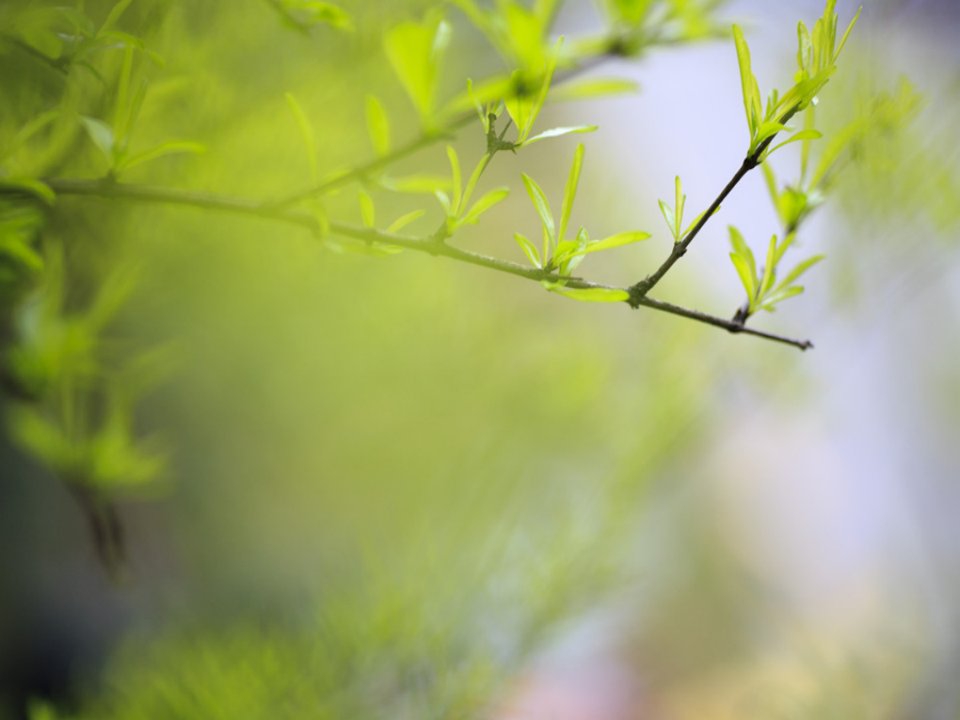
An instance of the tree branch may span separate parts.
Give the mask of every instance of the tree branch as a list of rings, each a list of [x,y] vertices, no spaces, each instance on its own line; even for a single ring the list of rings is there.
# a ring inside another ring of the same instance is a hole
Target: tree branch
[[[810,341],[793,339],[745,327],[735,322],[636,294],[635,287],[621,288],[576,277],[565,277],[556,273],[489,256],[460,249],[434,237],[420,238],[396,235],[369,228],[334,222],[328,226],[332,233],[370,244],[380,243],[438,256],[539,282],[544,281],[563,283],[566,288],[624,290],[628,295],[627,303],[634,308],[643,307],[675,315],[723,329],[796,347],[804,350],[814,347]],[[281,208],[245,199],[155,186],[119,183],[107,180],[54,179],[45,182],[57,194],[101,197],[108,199],[124,199],[136,202],[176,205],[231,213],[280,222],[306,229],[318,237],[322,237],[322,227],[317,218],[308,212],[293,208]]]
[[[719,209],[727,197],[750,171],[759,166],[764,153],[779,133],[775,133],[762,142],[755,151],[744,159],[740,167],[703,214],[695,225],[680,242],[675,243],[669,255],[654,273],[630,287],[631,303],[637,303],[639,298],[645,297],[662,279],[686,252],[688,248],[709,220]],[[794,108],[788,111],[778,121],[785,125],[798,111]]]

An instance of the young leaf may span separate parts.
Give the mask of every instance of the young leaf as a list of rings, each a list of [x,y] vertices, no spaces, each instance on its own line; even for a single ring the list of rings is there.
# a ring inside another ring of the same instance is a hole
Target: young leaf
[[[540,218],[545,232],[548,238],[552,241],[556,239],[555,226],[553,215],[545,195],[539,185],[529,176],[523,173],[522,178],[527,191],[536,210]]]
[[[616,78],[590,78],[568,83],[556,88],[550,97],[551,102],[574,101],[627,93],[634,93],[639,91],[639,84],[631,80]]]
[[[316,140],[312,125],[308,119],[300,104],[292,94],[288,92],[285,97],[289,107],[297,123],[305,148],[312,182],[315,184],[319,181],[319,177]]]
[[[449,41],[450,29],[448,23],[435,15],[419,23],[409,21],[401,23],[388,31],[385,37],[386,54],[396,74],[418,112],[424,125],[432,124],[438,68],[442,65],[442,56]]]
[[[101,120],[87,116],[80,116],[80,120],[91,139],[100,151],[101,151],[112,167],[114,163],[115,139],[113,129],[107,124]]]
[[[378,179],[378,184],[385,189],[395,192],[414,194],[422,194],[433,195],[438,191],[445,191],[451,189],[451,182],[449,178],[444,176],[422,175],[411,175],[398,178],[382,177]]]
[[[56,200],[56,195],[52,189],[45,183],[39,180],[28,178],[0,178],[0,190],[7,190],[11,189],[20,190],[32,195],[50,205],[54,204]],[[0,232],[0,240],[4,236]],[[2,231],[2,226],[0,226],[0,231]]]
[[[368,132],[373,147],[378,156],[385,156],[390,152],[391,144],[389,121],[383,106],[377,97],[369,94],[366,99],[366,116]]]
[[[749,300],[752,310],[756,295],[756,285],[757,281],[751,265],[745,257],[736,253],[730,253],[730,257],[740,278]]]
[[[509,188],[501,187],[492,190],[484,194],[470,209],[461,219],[460,224],[473,224],[477,222],[481,215],[497,204],[503,201],[509,194]]]
[[[514,238],[524,253],[533,265],[538,268],[542,268],[542,262],[539,252],[534,244],[530,240],[520,233],[515,233]]]
[[[759,125],[762,111],[759,89],[756,79],[752,72],[750,52],[742,31],[739,26],[733,25],[733,32],[737,55],[741,81],[743,100],[749,130],[752,140],[756,135],[756,131]]]
[[[581,302],[590,302],[609,303],[626,302],[630,297],[628,292],[624,290],[612,288],[567,288],[557,284],[553,284],[553,286],[546,288],[550,291]]]
[[[363,225],[368,228],[373,228],[375,225],[375,206],[372,198],[366,191],[361,188],[358,192],[361,216]]]
[[[518,144],[518,147],[525,147],[545,139],[559,137],[571,134],[577,134],[593,132],[597,130],[599,126],[593,125],[583,126],[560,127],[549,129],[531,137],[522,143]]]
[[[763,298],[769,291],[775,281],[776,275],[777,253],[777,236],[773,235],[769,243],[765,263],[758,293],[759,298]]]
[[[426,214],[426,211],[422,209],[418,209],[403,215],[390,224],[386,230],[387,233],[392,234],[397,233],[404,228],[417,220]]]
[[[176,154],[203,154],[207,149],[199,143],[182,141],[171,141],[141,153],[125,158],[117,163],[117,170],[125,170],[150,161],[166,156]]]
[[[824,255],[816,255],[800,263],[792,269],[776,288],[774,293],[780,293],[794,284],[805,272],[818,263],[822,261],[825,257]]]
[[[821,138],[822,134],[818,131],[814,129],[806,129],[796,133],[786,140],[773,147],[766,150],[764,154],[764,159],[777,150],[789,144],[799,141],[809,141]]]
[[[491,154],[485,153],[478,162],[471,175],[464,190],[461,201],[461,205],[465,207],[469,202],[482,174],[491,160]]]
[[[645,240],[651,237],[651,233],[640,231],[626,231],[608,237],[604,239],[593,242],[584,247],[580,252],[586,254],[615,248]]]
[[[561,208],[561,213],[559,229],[557,236],[558,241],[563,241],[566,236],[566,232],[573,204],[576,194],[582,167],[584,152],[584,145],[579,143],[576,149],[566,185]]]
[[[459,159],[455,149],[451,146],[447,145],[446,150],[451,169],[452,184],[451,213],[454,217],[459,215],[462,195],[462,177]]]
[[[664,200],[658,200],[659,208],[667,226],[673,236],[675,243],[679,240],[677,228],[675,226],[675,215],[673,210]]]

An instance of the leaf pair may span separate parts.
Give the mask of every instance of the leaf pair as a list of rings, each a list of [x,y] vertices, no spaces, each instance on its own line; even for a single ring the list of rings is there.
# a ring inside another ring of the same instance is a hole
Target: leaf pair
[[[543,240],[540,248],[521,233],[515,233],[515,240],[532,264],[547,273],[555,273],[560,276],[560,280],[546,279],[542,282],[547,289],[579,300],[592,301],[617,302],[626,300],[628,296],[624,291],[605,288],[565,288],[566,280],[587,254],[623,246],[649,238],[649,233],[637,231],[624,232],[596,241],[591,241],[586,230],[582,226],[571,240],[567,236],[570,217],[578,186],[583,162],[584,146],[580,143],[576,149],[566,185],[562,202],[559,223],[555,219],[548,200],[540,185],[530,176],[523,174],[522,178],[528,194],[541,222]]]
[[[439,189],[435,191],[435,195],[443,208],[446,216],[446,233],[451,235],[462,226],[476,223],[483,214],[502,201],[509,195],[509,188],[499,187],[487,192],[470,206],[470,202],[480,178],[492,158],[490,154],[484,154],[473,170],[464,188],[460,162],[455,149],[448,145],[447,154],[451,169],[451,195]]]
[[[680,177],[675,176],[675,201],[672,207],[663,200],[658,201],[661,213],[672,235],[675,244],[681,242],[686,235],[700,222],[706,211],[702,212],[693,219],[685,229],[683,225],[683,220],[686,198],[682,191],[682,183]]]
[[[752,251],[737,228],[730,226],[729,230],[732,249],[730,257],[746,292],[748,301],[745,316],[749,316],[761,309],[772,312],[776,304],[803,292],[804,288],[796,284],[797,280],[808,270],[823,259],[824,255],[817,255],[801,262],[790,271],[781,281],[777,284],[777,268],[786,250],[792,245],[795,235],[790,233],[781,243],[775,234],[769,242],[765,263],[760,273]]]

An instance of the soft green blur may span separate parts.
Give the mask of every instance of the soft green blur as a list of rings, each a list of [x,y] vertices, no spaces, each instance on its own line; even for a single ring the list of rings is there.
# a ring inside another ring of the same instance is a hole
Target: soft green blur
[[[619,651],[661,705],[651,717],[725,717],[726,697],[745,685],[770,682],[756,717],[780,717],[771,696],[793,693],[814,708],[789,717],[876,718],[842,652],[812,631],[795,656],[744,669],[764,604],[726,521],[694,487],[701,478],[750,476],[752,445],[735,437],[757,404],[777,420],[810,411],[804,388],[830,392],[803,374],[801,354],[665,316],[566,300],[524,280],[422,254],[360,254],[279,223],[209,210],[80,197],[59,197],[47,228],[64,245],[65,306],[82,315],[113,287],[117,298],[96,329],[108,360],[71,380],[86,389],[117,381],[124,388],[115,405],[134,433],[103,452],[121,469],[103,471],[115,486],[130,556],[119,586],[90,593],[123,597],[124,614],[105,652],[105,666],[80,667],[76,706],[35,703],[31,720],[65,717],[117,720],[164,718],[447,718],[495,716],[522,673],[585,615],[613,604],[625,638]],[[130,144],[143,150],[172,139],[201,143],[205,153],[172,155],[129,170],[123,179],[269,201],[314,184],[298,121],[284,95],[291,93],[313,126],[320,178],[373,157],[365,122],[366,95],[378,95],[391,118],[394,143],[419,133],[419,114],[393,75],[380,43],[385,29],[434,3],[359,0],[340,3],[352,17],[352,30],[320,24],[303,32],[285,23],[272,2],[134,2],[121,21],[164,59],[138,65],[151,81]],[[520,171],[542,178],[551,198],[559,198],[575,141],[558,138],[550,147],[498,157],[481,187],[511,186],[514,196],[455,242],[520,262],[513,231],[535,232],[535,216],[523,194]],[[5,95],[26,117],[44,108],[59,80],[57,69],[38,69],[22,48],[6,47],[0,59]],[[443,69],[443,93],[457,92],[462,77],[484,78],[502,65],[477,31],[452,10],[454,39]],[[587,136],[587,169],[576,221],[603,225],[635,196],[654,198],[643,177],[622,182],[617,202],[589,186],[609,174]],[[99,574],[87,528],[76,521],[52,564],[7,550],[26,579],[35,561],[54,577]],[[90,138],[75,128],[53,138],[69,149],[45,174],[92,178],[106,170]],[[431,195],[403,196],[372,190],[380,223],[422,206],[431,210],[411,228],[426,235],[444,220]],[[667,248],[662,233],[659,247],[596,265],[616,282],[632,282]],[[401,161],[397,173],[438,175],[448,167],[441,144]],[[353,184],[324,202],[330,217],[361,223],[361,201]],[[841,185],[845,206],[892,204],[890,187],[876,181],[866,194]],[[485,148],[479,120],[454,141],[466,167],[474,164]],[[101,80],[90,74],[77,81],[77,108],[100,112]],[[884,650],[865,672],[895,685],[910,675]],[[30,465],[15,481],[54,487],[56,473]],[[874,145],[872,158],[906,165],[903,148]],[[111,402],[93,389],[94,416],[111,418]],[[86,2],[85,13],[102,20],[112,2]],[[803,684],[822,670],[827,700]],[[697,496],[676,512],[673,484]],[[936,222],[951,225],[946,203],[935,206]],[[896,707],[907,691],[890,690],[886,707]],[[583,104],[575,122],[599,122]],[[81,341],[70,359],[94,354]],[[694,277],[689,294],[708,295]],[[644,222],[657,223],[653,198]]]

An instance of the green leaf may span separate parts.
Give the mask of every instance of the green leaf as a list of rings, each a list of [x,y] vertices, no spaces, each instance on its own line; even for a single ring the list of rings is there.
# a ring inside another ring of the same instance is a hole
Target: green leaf
[[[555,283],[553,286],[546,288],[551,292],[582,302],[609,303],[626,302],[630,297],[628,292],[622,289],[608,288],[567,288]]]
[[[551,209],[545,195],[539,185],[529,176],[523,173],[522,178],[527,191],[536,210],[540,218],[547,237],[552,241],[556,240],[555,225]]]
[[[730,241],[734,251],[730,256],[750,300],[752,310],[756,297],[759,281],[757,275],[756,263],[752,252],[737,228],[729,226]]]
[[[591,253],[615,248],[645,240],[651,237],[651,233],[640,231],[625,231],[591,243],[580,251],[582,253]]]
[[[684,238],[699,224],[706,214],[706,209],[692,219],[688,226],[683,230],[679,237],[680,239]],[[715,213],[720,211],[720,207],[716,207]]]
[[[311,180],[315,184],[319,182],[319,175],[315,134],[312,126],[301,106],[293,94],[285,92],[285,98],[298,126],[306,151]]]
[[[517,243],[533,265],[538,268],[542,268],[542,263],[539,252],[534,244],[530,240],[520,233],[515,233],[514,238]]]
[[[98,30],[96,35],[99,37],[112,30],[123,14],[131,5],[133,0],[121,0],[115,4]]]
[[[486,168],[491,159],[491,154],[485,153],[478,162],[471,174],[461,200],[461,204],[465,207],[469,202],[482,174]]]
[[[203,154],[207,149],[199,143],[184,141],[170,141],[154,148],[126,158],[117,163],[117,170],[124,170],[165,156],[177,154]]]
[[[734,253],[730,253],[730,257],[741,280],[743,286],[747,294],[752,309],[756,293],[756,280],[751,265],[744,256]]]
[[[759,88],[752,71],[750,52],[742,31],[739,26],[733,25],[733,33],[741,79],[742,93],[747,122],[751,137],[756,137],[756,130],[759,125],[762,109]]]
[[[9,189],[21,190],[36,197],[49,205],[53,205],[56,200],[56,194],[47,184],[39,180],[28,178],[2,178],[0,181],[0,189],[10,190]]]
[[[550,88],[563,40],[562,36],[554,47],[548,58],[544,74],[540,79],[540,83],[537,93],[532,97],[527,93],[521,93],[515,92],[504,101],[507,111],[517,128],[517,144],[523,144],[529,136],[531,129],[543,106]],[[518,71],[511,76],[515,85],[521,82],[522,74]]]
[[[834,55],[834,62],[838,58],[846,43],[861,14],[863,8],[860,6],[846,29],[839,43],[836,48]]]
[[[378,181],[380,186],[390,191],[411,194],[422,194],[433,195],[438,191],[445,191],[451,189],[451,183],[449,177],[419,174],[396,178],[382,177]]]
[[[674,207],[675,211],[675,221],[674,226],[678,236],[682,224],[682,220],[685,206],[686,196],[682,194],[682,184],[680,176],[678,174],[675,178],[675,203]]]
[[[663,200],[658,200],[658,204],[663,218],[675,241],[678,241],[678,232],[675,226],[675,217],[673,209]]]
[[[446,149],[447,156],[450,164],[452,181],[451,182],[452,193],[451,204],[451,215],[459,217],[462,194],[462,177],[459,159],[455,149],[451,146],[447,144]]]
[[[541,132],[521,143],[517,147],[523,147],[531,145],[542,140],[573,134],[577,134],[593,132],[597,130],[599,126],[593,125],[586,125],[582,126],[558,127]]]
[[[775,290],[775,294],[781,293],[787,288],[792,285],[806,272],[815,265],[822,261],[826,256],[821,254],[810,258],[800,263],[787,274]]]
[[[114,162],[115,138],[113,130],[108,124],[101,120],[87,116],[80,116],[80,121],[91,139],[96,146],[102,153],[112,168]]]
[[[409,225],[425,215],[426,211],[422,209],[418,209],[403,215],[395,220],[385,231],[389,234],[397,233],[405,227]]]
[[[368,133],[373,148],[377,155],[382,157],[390,153],[391,142],[389,121],[383,106],[377,97],[369,94],[366,99],[366,117]]]
[[[562,202],[559,230],[557,236],[557,240],[562,242],[566,236],[566,232],[572,210],[573,203],[576,195],[580,176],[582,168],[583,158],[585,150],[583,144],[578,144],[574,156],[566,185]]]
[[[818,131],[814,129],[806,129],[796,133],[786,140],[769,149],[764,154],[765,158],[777,150],[792,143],[800,141],[808,141],[818,139],[822,137],[822,134]]]
[[[768,293],[775,281],[776,276],[777,254],[777,236],[773,235],[769,243],[764,267],[759,289],[758,295],[761,299]]]
[[[589,78],[583,80],[567,83],[556,88],[551,94],[550,98],[551,102],[575,101],[620,94],[639,92],[640,87],[638,83],[634,81],[620,78]]]
[[[805,289],[803,286],[792,286],[780,291],[775,292],[771,297],[767,299],[761,307],[765,310],[772,312],[774,309],[774,305],[792,297],[794,297],[803,293]]]
[[[401,23],[387,32],[384,43],[387,56],[397,76],[418,112],[423,123],[428,126],[432,124],[438,69],[442,61],[442,56],[449,39],[449,25],[437,15],[431,15],[421,23],[409,21]]]
[[[373,200],[369,193],[361,188],[358,192],[361,216],[363,225],[368,228],[373,228],[375,225],[375,208]]]
[[[501,187],[489,191],[480,198],[461,219],[460,224],[473,224],[477,222],[481,215],[497,204],[503,201],[509,194],[509,188],[505,187]]]

